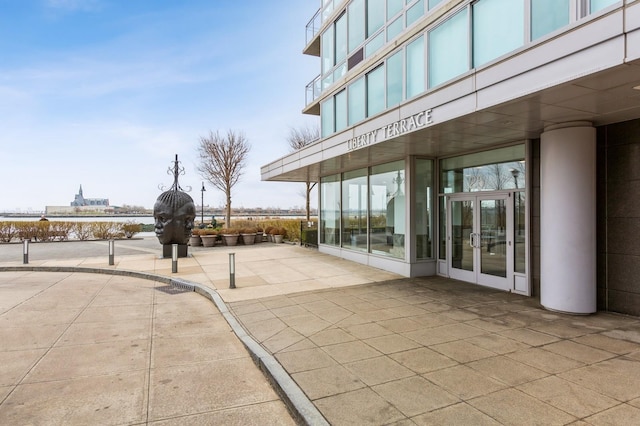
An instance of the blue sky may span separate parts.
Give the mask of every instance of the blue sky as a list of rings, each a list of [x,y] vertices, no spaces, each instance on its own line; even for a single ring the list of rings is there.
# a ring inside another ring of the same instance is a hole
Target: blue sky
[[[305,85],[319,73],[319,59],[301,54],[305,41],[305,26],[320,5],[318,0],[281,0],[249,1],[223,0],[0,0],[0,177],[2,184],[0,211],[43,211],[46,205],[68,205],[81,184],[86,197],[110,199],[112,206],[125,204],[151,207],[160,193],[158,185],[171,185],[172,179],[166,172],[177,153],[187,173],[180,179],[181,187],[192,186],[191,196],[200,204],[202,178],[196,173],[198,139],[211,131],[243,131],[252,146],[245,174],[232,193],[232,207],[283,207],[304,206],[303,183],[260,182],[260,167],[288,153],[287,135],[290,128],[317,124],[317,117],[303,115]],[[206,183],[205,205],[224,206],[224,194]]]

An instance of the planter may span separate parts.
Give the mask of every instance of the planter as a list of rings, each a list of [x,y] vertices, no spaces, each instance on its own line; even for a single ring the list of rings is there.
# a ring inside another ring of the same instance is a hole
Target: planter
[[[273,242],[273,235],[271,234],[267,234],[267,242]]]
[[[214,247],[217,236],[215,235],[203,235],[200,237],[202,241],[202,246],[207,247]]]
[[[273,237],[273,242],[278,244],[279,243],[283,243],[283,240],[284,236],[279,234],[274,234]]]
[[[198,235],[192,235],[189,240],[189,245],[193,247],[196,246],[201,246],[202,244],[202,240],[200,236]]]
[[[255,235],[254,243],[261,243],[263,240],[263,234],[264,233],[260,232]]]
[[[257,235],[252,233],[250,234],[246,234],[242,233],[244,234],[240,234],[243,244],[248,245],[253,245],[255,242],[256,236]]]
[[[223,242],[226,246],[233,246],[237,245],[239,234],[222,234],[222,238]]]

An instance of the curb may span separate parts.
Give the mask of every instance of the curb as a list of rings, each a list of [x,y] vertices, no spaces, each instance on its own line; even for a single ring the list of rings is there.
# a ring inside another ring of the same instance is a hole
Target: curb
[[[194,292],[210,300],[221,313],[235,334],[241,341],[250,354],[253,360],[263,373],[285,403],[296,422],[308,425],[330,425],[327,421],[289,375],[279,362],[252,338],[233,315],[223,300],[216,291],[197,283],[182,279],[178,279],[155,274],[126,270],[59,266],[61,267],[33,266],[0,266],[0,272],[51,272],[90,273],[131,277],[159,282]]]

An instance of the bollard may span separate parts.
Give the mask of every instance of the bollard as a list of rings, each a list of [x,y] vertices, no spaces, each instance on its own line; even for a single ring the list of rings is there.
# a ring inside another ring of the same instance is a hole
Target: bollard
[[[228,288],[234,289],[236,288],[235,283],[235,253],[229,253],[229,261],[230,281],[230,287]]]
[[[29,262],[28,258],[29,256],[29,241],[30,240],[26,239],[24,240],[23,241],[23,264],[28,264]]]
[[[111,240],[109,240],[109,265],[114,265],[115,244],[113,239]]]
[[[177,273],[178,271],[178,244],[172,244],[172,273]]]

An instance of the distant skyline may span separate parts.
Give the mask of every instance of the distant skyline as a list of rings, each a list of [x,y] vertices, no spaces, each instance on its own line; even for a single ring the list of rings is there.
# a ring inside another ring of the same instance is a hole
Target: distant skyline
[[[319,118],[303,115],[305,87],[319,72],[319,59],[302,55],[305,42],[305,25],[319,7],[319,1],[230,1],[190,0],[186,3],[166,0],[20,0],[0,0],[0,147],[2,190],[0,198],[0,211],[43,211],[47,205],[69,205],[81,184],[86,198],[109,198],[111,205],[139,205],[150,209],[160,193],[159,185],[170,186],[173,178],[166,173],[177,153],[186,173],[179,180],[183,188],[191,187],[190,195],[200,205],[203,178],[197,172],[197,148],[200,137],[217,130],[224,132],[229,129],[243,132],[252,146],[243,178],[232,190],[232,207],[304,207],[304,183],[261,182],[260,167],[291,152],[286,139],[291,127],[316,126]],[[213,207],[225,206],[224,194],[205,181],[204,204]],[[314,194],[312,206],[318,205]]]

